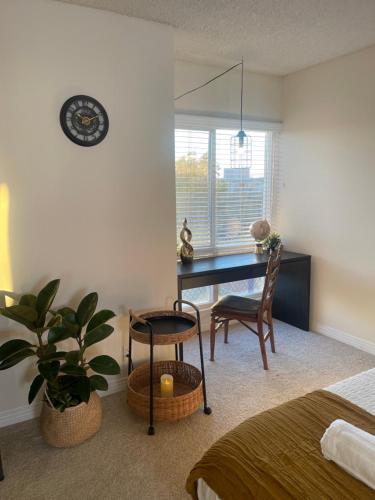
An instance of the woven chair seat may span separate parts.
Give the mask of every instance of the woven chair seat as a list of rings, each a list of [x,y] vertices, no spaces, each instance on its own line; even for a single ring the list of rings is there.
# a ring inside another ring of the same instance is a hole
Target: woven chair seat
[[[254,299],[248,298],[232,295],[227,295],[218,301],[213,305],[211,309],[214,314],[221,316],[239,316],[256,318],[261,305],[260,301]]]

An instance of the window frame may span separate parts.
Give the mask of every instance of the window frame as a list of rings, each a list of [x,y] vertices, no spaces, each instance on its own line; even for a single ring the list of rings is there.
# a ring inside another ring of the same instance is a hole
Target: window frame
[[[214,166],[216,165],[215,152],[216,129],[229,129],[238,130],[239,126],[239,122],[238,118],[219,116],[211,116],[192,114],[177,113],[175,116],[175,129],[181,129],[205,131],[209,133],[208,155],[209,189],[209,197],[208,201],[210,215],[209,219],[210,229],[210,246],[206,247],[195,248],[194,253],[197,258],[238,253],[244,253],[249,250],[250,246],[245,244],[230,246],[216,246],[215,237],[215,209],[214,205],[216,198],[216,175]],[[266,133],[266,150],[267,156],[265,170],[265,182],[268,188],[264,190],[264,198],[263,202],[265,209],[265,215],[268,220],[271,220],[274,183],[274,164],[275,150],[277,143],[274,139],[274,133],[280,132],[282,123],[278,122],[260,121],[245,119],[243,122],[243,129],[248,130],[262,132]]]

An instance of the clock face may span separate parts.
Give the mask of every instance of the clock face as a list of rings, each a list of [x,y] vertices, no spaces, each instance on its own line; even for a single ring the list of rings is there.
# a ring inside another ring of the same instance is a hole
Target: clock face
[[[104,108],[98,101],[91,97],[83,95],[79,95],[69,98],[63,105],[60,112],[60,123],[63,130],[67,137],[76,144],[83,146],[93,146],[101,142],[105,137],[108,131],[109,125],[108,116]]]

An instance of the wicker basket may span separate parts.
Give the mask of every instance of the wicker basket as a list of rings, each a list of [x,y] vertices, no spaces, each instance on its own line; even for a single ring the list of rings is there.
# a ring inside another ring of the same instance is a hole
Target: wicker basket
[[[153,311],[136,316],[133,312],[132,315],[133,318],[130,325],[130,335],[135,341],[146,344],[150,344],[150,336],[148,328],[143,326],[140,322],[145,320],[152,323],[160,320],[166,322],[166,320],[170,319],[171,329],[170,333],[159,333],[157,327],[154,331],[153,336],[153,341],[154,345],[167,345],[176,344],[187,340],[198,333],[196,318],[190,314],[180,311],[165,310],[163,311]],[[181,321],[181,327],[184,331],[176,332],[172,329]]]
[[[153,363],[154,391],[154,419],[158,421],[176,421],[194,413],[203,403],[202,380],[202,376],[200,371],[192,365],[179,361],[161,361]],[[144,364],[132,371],[128,378],[128,391],[127,400],[129,405],[137,415],[144,417],[149,417],[149,364]],[[174,397],[160,397],[160,378],[162,374],[172,374],[174,381]]]
[[[40,421],[41,434],[47,443],[54,447],[63,448],[73,447],[82,443],[97,433],[101,426],[102,418],[102,408],[100,398],[95,392],[92,392],[88,403],[82,403],[77,406],[69,408],[62,412],[50,407],[47,403],[43,403]]]

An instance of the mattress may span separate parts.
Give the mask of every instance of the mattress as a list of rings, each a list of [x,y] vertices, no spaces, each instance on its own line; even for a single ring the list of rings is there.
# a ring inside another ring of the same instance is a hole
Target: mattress
[[[338,382],[325,388],[325,390],[335,394],[366,410],[369,413],[375,416],[375,368],[374,368]],[[206,484],[204,480],[198,479],[197,492],[199,500],[221,500],[212,489]]]

